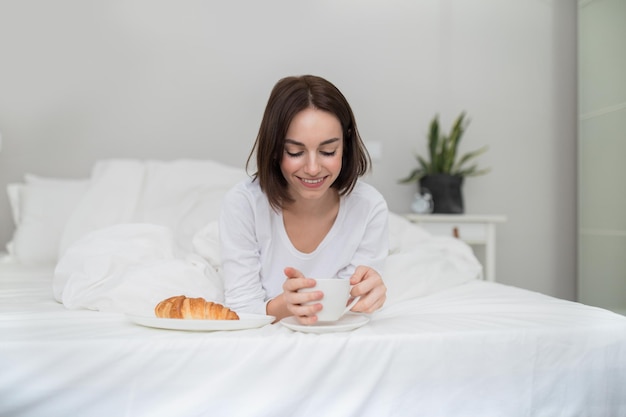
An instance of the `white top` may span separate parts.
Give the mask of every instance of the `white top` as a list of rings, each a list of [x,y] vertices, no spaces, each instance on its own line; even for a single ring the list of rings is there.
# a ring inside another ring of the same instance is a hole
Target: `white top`
[[[290,266],[299,270],[308,278],[328,278],[337,277],[348,280],[358,265],[366,265],[375,269],[381,274],[388,251],[388,211],[386,202],[381,194],[369,184],[358,182],[350,194],[341,197],[339,210],[334,225],[316,249],[310,253],[302,253],[293,246],[285,230],[281,211],[277,212],[272,209],[266,196],[261,190],[258,182],[247,179],[234,186],[224,198],[219,222],[225,297],[225,304],[236,311],[266,314],[265,306],[268,301],[282,292],[282,286],[285,280],[284,268]]]

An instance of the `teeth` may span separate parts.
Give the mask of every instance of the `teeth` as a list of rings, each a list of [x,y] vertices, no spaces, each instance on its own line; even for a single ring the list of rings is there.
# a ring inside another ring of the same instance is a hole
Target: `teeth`
[[[323,179],[315,179],[317,180],[305,179],[303,177],[302,181],[309,184],[316,184],[322,182]]]

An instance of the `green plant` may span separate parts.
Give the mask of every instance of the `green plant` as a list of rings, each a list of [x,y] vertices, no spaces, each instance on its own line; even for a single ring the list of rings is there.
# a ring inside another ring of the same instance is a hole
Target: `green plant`
[[[454,175],[464,177],[482,175],[487,173],[490,169],[479,169],[477,164],[467,166],[473,159],[487,150],[487,145],[481,148],[464,154],[457,159],[457,150],[461,139],[466,129],[469,122],[465,119],[465,112],[462,112],[457,118],[452,127],[450,134],[446,135],[440,132],[439,119],[437,114],[431,121],[427,139],[428,139],[428,151],[430,159],[429,161],[417,153],[415,157],[419,164],[407,177],[398,181],[402,183],[418,182],[424,176],[436,174],[443,174]]]

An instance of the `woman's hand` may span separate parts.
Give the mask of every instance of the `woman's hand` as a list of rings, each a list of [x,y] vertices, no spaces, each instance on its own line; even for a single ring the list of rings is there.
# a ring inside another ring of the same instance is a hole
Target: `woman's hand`
[[[350,279],[350,284],[354,286],[351,291],[351,297],[361,297],[351,310],[355,312],[371,313],[382,307],[386,299],[386,294],[387,290],[379,273],[372,268],[366,266],[360,265],[356,269]]]
[[[308,325],[317,322],[317,318],[316,314],[322,309],[322,305],[318,303],[303,305],[306,303],[322,300],[323,295],[321,291],[305,292],[299,294],[298,290],[304,288],[310,288],[315,286],[315,279],[307,278],[300,272],[296,268],[288,267],[283,270],[287,278],[283,285],[283,293],[268,303],[267,308],[267,314],[276,317],[276,321],[288,316],[294,316],[300,324]]]

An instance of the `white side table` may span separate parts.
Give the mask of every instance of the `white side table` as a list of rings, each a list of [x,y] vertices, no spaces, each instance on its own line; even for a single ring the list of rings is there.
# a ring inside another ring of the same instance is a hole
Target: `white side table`
[[[431,233],[438,235],[444,235],[453,236],[461,239],[470,245],[484,245],[485,251],[484,270],[485,268],[484,279],[488,281],[495,281],[496,249],[496,224],[505,222],[507,217],[500,215],[482,215],[460,214],[418,214],[410,213],[403,216],[414,223],[418,224]]]

